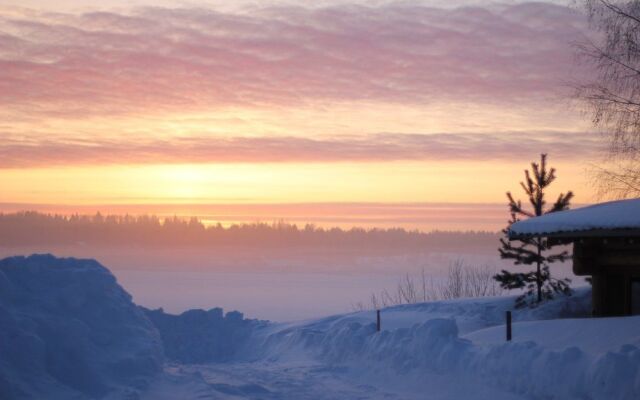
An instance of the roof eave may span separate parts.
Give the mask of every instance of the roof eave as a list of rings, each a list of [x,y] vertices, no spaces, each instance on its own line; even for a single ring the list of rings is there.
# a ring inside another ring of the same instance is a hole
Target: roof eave
[[[547,232],[517,233],[510,231],[508,236],[509,240],[518,240],[538,237],[542,237],[564,239],[571,241],[587,238],[610,238],[629,237],[640,238],[640,228],[628,228],[624,229],[594,229],[570,231]]]

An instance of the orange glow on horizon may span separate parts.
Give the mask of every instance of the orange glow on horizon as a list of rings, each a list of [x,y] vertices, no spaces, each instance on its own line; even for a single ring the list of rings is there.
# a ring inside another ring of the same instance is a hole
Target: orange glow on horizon
[[[0,182],[4,188],[0,197],[0,202],[9,203],[66,204],[90,205],[95,204],[138,204],[231,203],[366,202],[455,202],[488,203],[503,202],[505,191],[510,190],[517,194],[520,190],[518,184],[528,164],[512,162],[462,162],[444,161],[438,162],[332,163],[310,163],[158,165],[148,165],[10,169],[0,171]],[[573,190],[580,202],[592,201],[592,192],[587,184],[582,167],[571,164],[560,164],[551,162],[558,170],[558,179],[551,192]]]

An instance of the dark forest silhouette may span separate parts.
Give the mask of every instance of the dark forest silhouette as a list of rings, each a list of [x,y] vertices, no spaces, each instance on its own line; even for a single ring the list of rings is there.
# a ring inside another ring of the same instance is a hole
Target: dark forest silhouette
[[[32,211],[12,213],[0,213],[0,246],[63,245],[85,244],[90,245],[156,245],[233,246],[249,246],[274,247],[297,246],[417,250],[431,248],[472,245],[493,245],[498,237],[498,232],[471,231],[467,232],[445,231],[422,232],[415,230],[409,231],[402,228],[374,229],[353,228],[349,229],[333,228],[327,229],[308,224],[303,227],[284,222],[240,224],[224,227],[220,224],[206,226],[197,217],[187,218],[173,217],[164,219],[151,215],[134,216],[130,215],[70,215],[48,214]]]

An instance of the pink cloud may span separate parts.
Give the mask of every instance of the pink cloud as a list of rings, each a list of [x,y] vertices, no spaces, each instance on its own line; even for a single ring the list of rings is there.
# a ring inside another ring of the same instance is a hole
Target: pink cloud
[[[221,106],[299,105],[336,101],[377,101],[417,105],[438,102],[470,102],[527,106],[545,103],[569,77],[573,58],[570,44],[581,37],[585,24],[584,17],[566,7],[539,3],[496,8],[437,9],[422,6],[390,5],[381,7],[339,6],[321,9],[306,9],[301,7],[269,8],[251,15],[223,13],[205,9],[145,8],[126,15],[102,12],[78,15],[35,13],[19,18],[12,14],[0,15],[0,108],[73,117],[191,109],[212,110]]]
[[[551,152],[555,159],[578,160],[592,156],[602,149],[597,135],[589,133],[544,132],[522,133],[515,132],[495,134],[382,134],[316,139],[293,137],[242,137],[222,138],[200,137],[178,138],[169,140],[93,141],[35,139],[31,141],[6,139],[0,143],[0,168],[14,168],[83,165],[171,163],[302,162],[372,162],[410,160],[510,160],[535,159],[540,152]]]

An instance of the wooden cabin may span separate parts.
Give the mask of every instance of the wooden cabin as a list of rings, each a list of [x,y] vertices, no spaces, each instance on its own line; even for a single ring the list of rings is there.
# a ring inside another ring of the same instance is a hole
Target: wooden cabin
[[[633,199],[603,203],[581,208],[554,213],[517,222],[510,227],[509,238],[513,240],[525,237],[546,237],[554,241],[573,245],[573,271],[577,276],[592,276],[592,304],[594,316],[640,315],[640,199]]]

